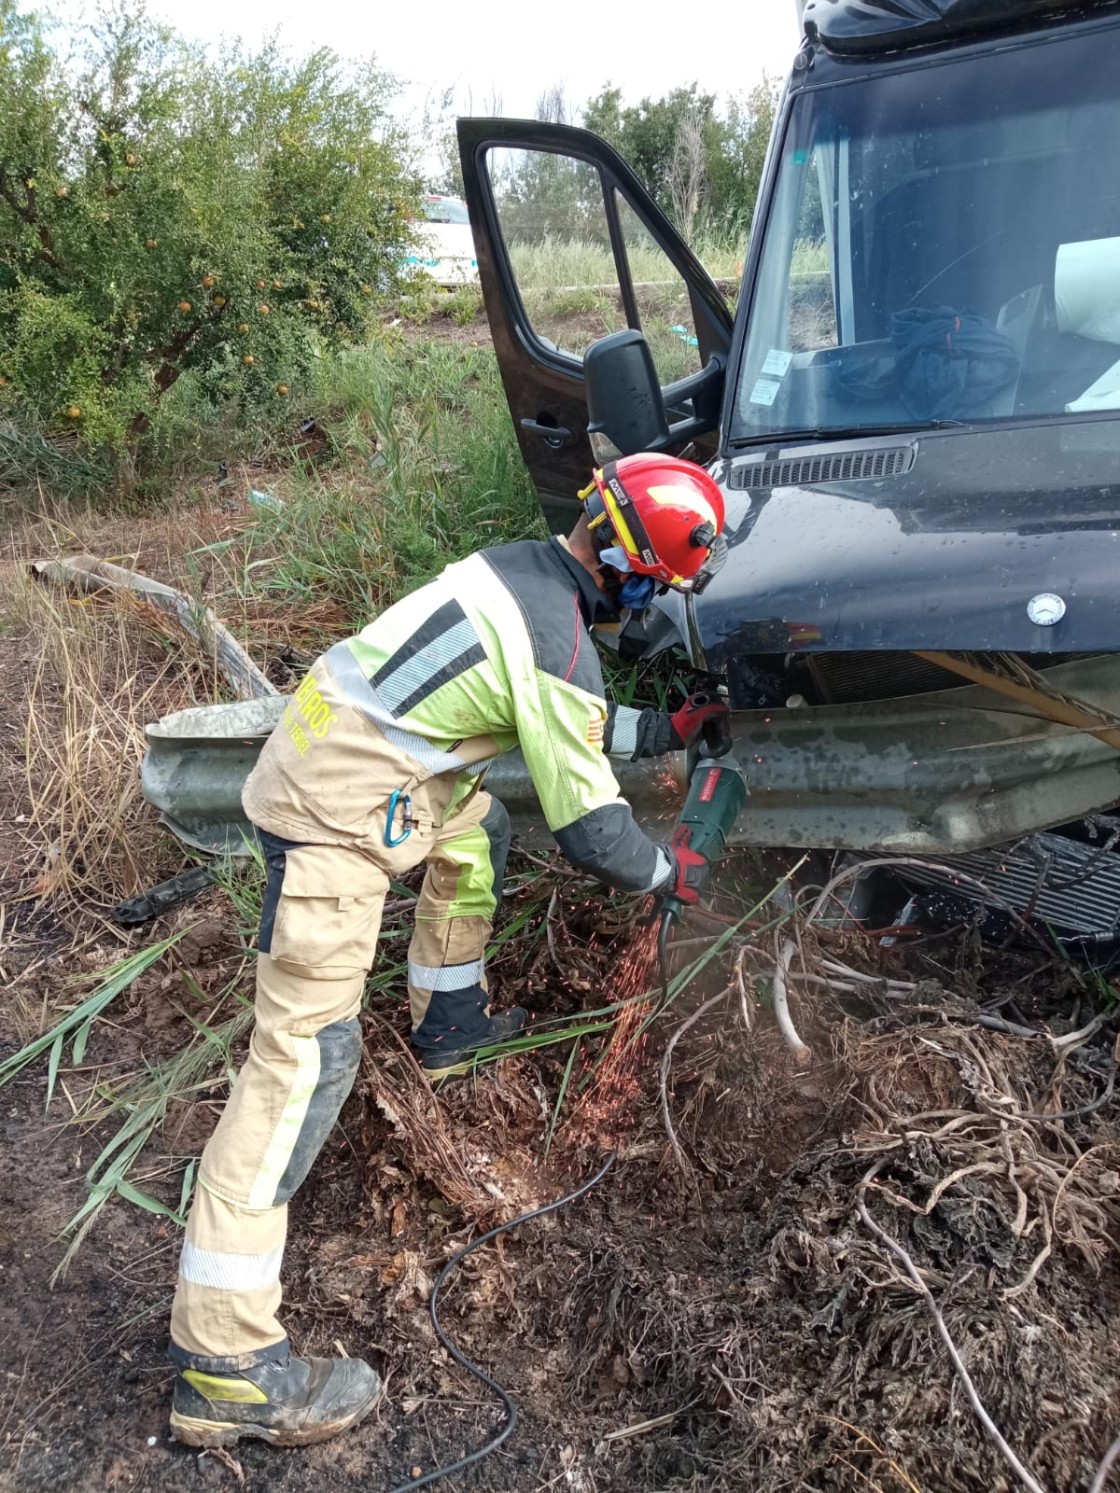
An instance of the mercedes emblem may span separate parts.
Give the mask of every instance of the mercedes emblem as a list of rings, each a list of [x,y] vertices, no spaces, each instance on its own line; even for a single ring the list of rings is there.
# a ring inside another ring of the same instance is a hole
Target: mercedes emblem
[[[1059,595],[1052,593],[1040,593],[1031,598],[1027,605],[1027,612],[1029,620],[1036,625],[1049,626],[1056,624],[1064,617],[1066,610],[1066,603]]]

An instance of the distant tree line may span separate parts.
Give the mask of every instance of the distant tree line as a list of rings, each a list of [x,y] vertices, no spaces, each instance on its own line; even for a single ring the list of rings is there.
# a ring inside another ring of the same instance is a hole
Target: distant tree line
[[[656,98],[647,97],[632,106],[624,103],[621,89],[609,84],[581,107],[571,105],[562,86],[549,88],[537,99],[536,118],[557,123],[578,124],[602,136],[620,152],[659,205],[687,238],[698,231],[744,238],[752,214],[778,98],[778,82],[765,78],[744,94],[727,100],[722,108],[715,94],[702,91],[695,82]],[[528,234],[530,216],[540,236],[600,231],[601,207],[596,204],[597,185],[590,170],[573,169],[569,162],[535,153],[511,152],[495,165],[507,214],[520,202],[526,209],[521,231]],[[442,151],[444,170],[437,188],[460,194],[463,184],[451,130]]]

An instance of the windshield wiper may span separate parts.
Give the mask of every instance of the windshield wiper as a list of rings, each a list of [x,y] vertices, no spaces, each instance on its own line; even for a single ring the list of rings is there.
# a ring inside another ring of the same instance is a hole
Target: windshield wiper
[[[924,421],[843,427],[812,427],[778,431],[734,438],[728,442],[729,446],[736,449],[758,446],[782,445],[807,440],[834,441],[879,436],[965,428],[969,421],[940,418]]]

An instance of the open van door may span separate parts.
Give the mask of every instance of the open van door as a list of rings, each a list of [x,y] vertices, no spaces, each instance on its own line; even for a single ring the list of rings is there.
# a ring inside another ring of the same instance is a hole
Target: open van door
[[[457,121],[460,156],[483,294],[504,386],[520,447],[550,525],[557,531],[569,529],[577,514],[576,491],[587,483],[593,459],[587,436],[588,416],[583,360],[587,348],[609,334],[635,328],[647,339],[668,417],[702,445],[690,453],[702,460],[712,452],[733,321],[719,289],[619,155],[603,139],[586,130],[536,121],[466,118]]]

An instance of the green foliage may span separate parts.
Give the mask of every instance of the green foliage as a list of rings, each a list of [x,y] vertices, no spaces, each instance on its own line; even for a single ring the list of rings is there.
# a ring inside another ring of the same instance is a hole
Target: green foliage
[[[51,492],[64,498],[91,498],[108,484],[111,474],[106,461],[51,442],[37,432],[23,430],[12,424],[0,422],[0,490],[40,483]]]
[[[672,709],[683,701],[693,687],[694,675],[686,655],[676,649],[670,649],[651,658],[629,664],[622,661],[615,650],[596,637],[601,665],[608,696],[618,704],[638,709],[651,708],[663,711]]]
[[[464,285],[457,288],[448,295],[443,310],[457,326],[467,326],[483,315],[483,306],[481,292],[477,285]]]
[[[0,1087],[4,1086],[26,1066],[45,1052],[50,1052],[46,1101],[49,1106],[60,1061],[67,1041],[72,1040],[71,1060],[76,1064],[81,1063],[93,1023],[112,1001],[179,941],[184,933],[180,932],[125,957],[99,973],[97,986],[90,995],[74,1006],[48,1031],[30,1042],[0,1063]]]
[[[0,1],[0,311],[0,416],[54,437],[71,430],[85,448],[127,451],[147,436],[169,389],[190,373],[198,399],[213,408],[234,405],[243,415],[286,408],[284,401],[306,387],[318,353],[365,339],[377,311],[398,286],[411,235],[407,219],[417,186],[402,164],[405,144],[387,115],[391,81],[371,66],[348,70],[326,49],[293,64],[271,43],[256,53],[231,45],[217,63],[132,9],[101,17],[82,64],[53,56],[37,19],[18,13],[15,0]]]
[[[671,173],[676,142],[687,121],[698,121],[704,141],[706,159],[717,154],[721,144],[722,126],[715,113],[716,100],[714,95],[699,92],[696,82],[676,89],[659,99],[645,98],[635,106],[623,107],[620,88],[606,87],[588,103],[584,116],[585,125],[614,144],[659,203],[668,211],[672,211]]]
[[[620,89],[608,86],[587,104],[583,116],[584,126],[602,135],[624,156],[664,211],[673,216],[683,231],[690,231],[697,216],[707,225],[739,230],[743,238],[753,210],[778,98],[777,84],[767,77],[742,97],[730,99],[723,115],[717,109],[715,96],[700,92],[696,83],[675,89],[660,99],[645,98],[635,106],[623,107]]]
[[[293,470],[283,488],[283,508],[259,513],[232,544],[224,542],[208,552],[225,573],[231,600],[250,594],[307,613],[316,602],[341,604],[349,626],[358,629],[380,610],[457,559],[483,546],[545,534],[538,503],[522,461],[502,395],[496,362],[492,351],[408,337],[353,350],[320,365],[314,388],[315,402],[334,448],[334,465],[308,473]]]
[[[709,219],[717,215],[740,225],[744,244],[753,213],[779,96],[778,85],[773,79],[765,78],[741,99],[731,99],[722,126],[720,149],[707,158]]]

